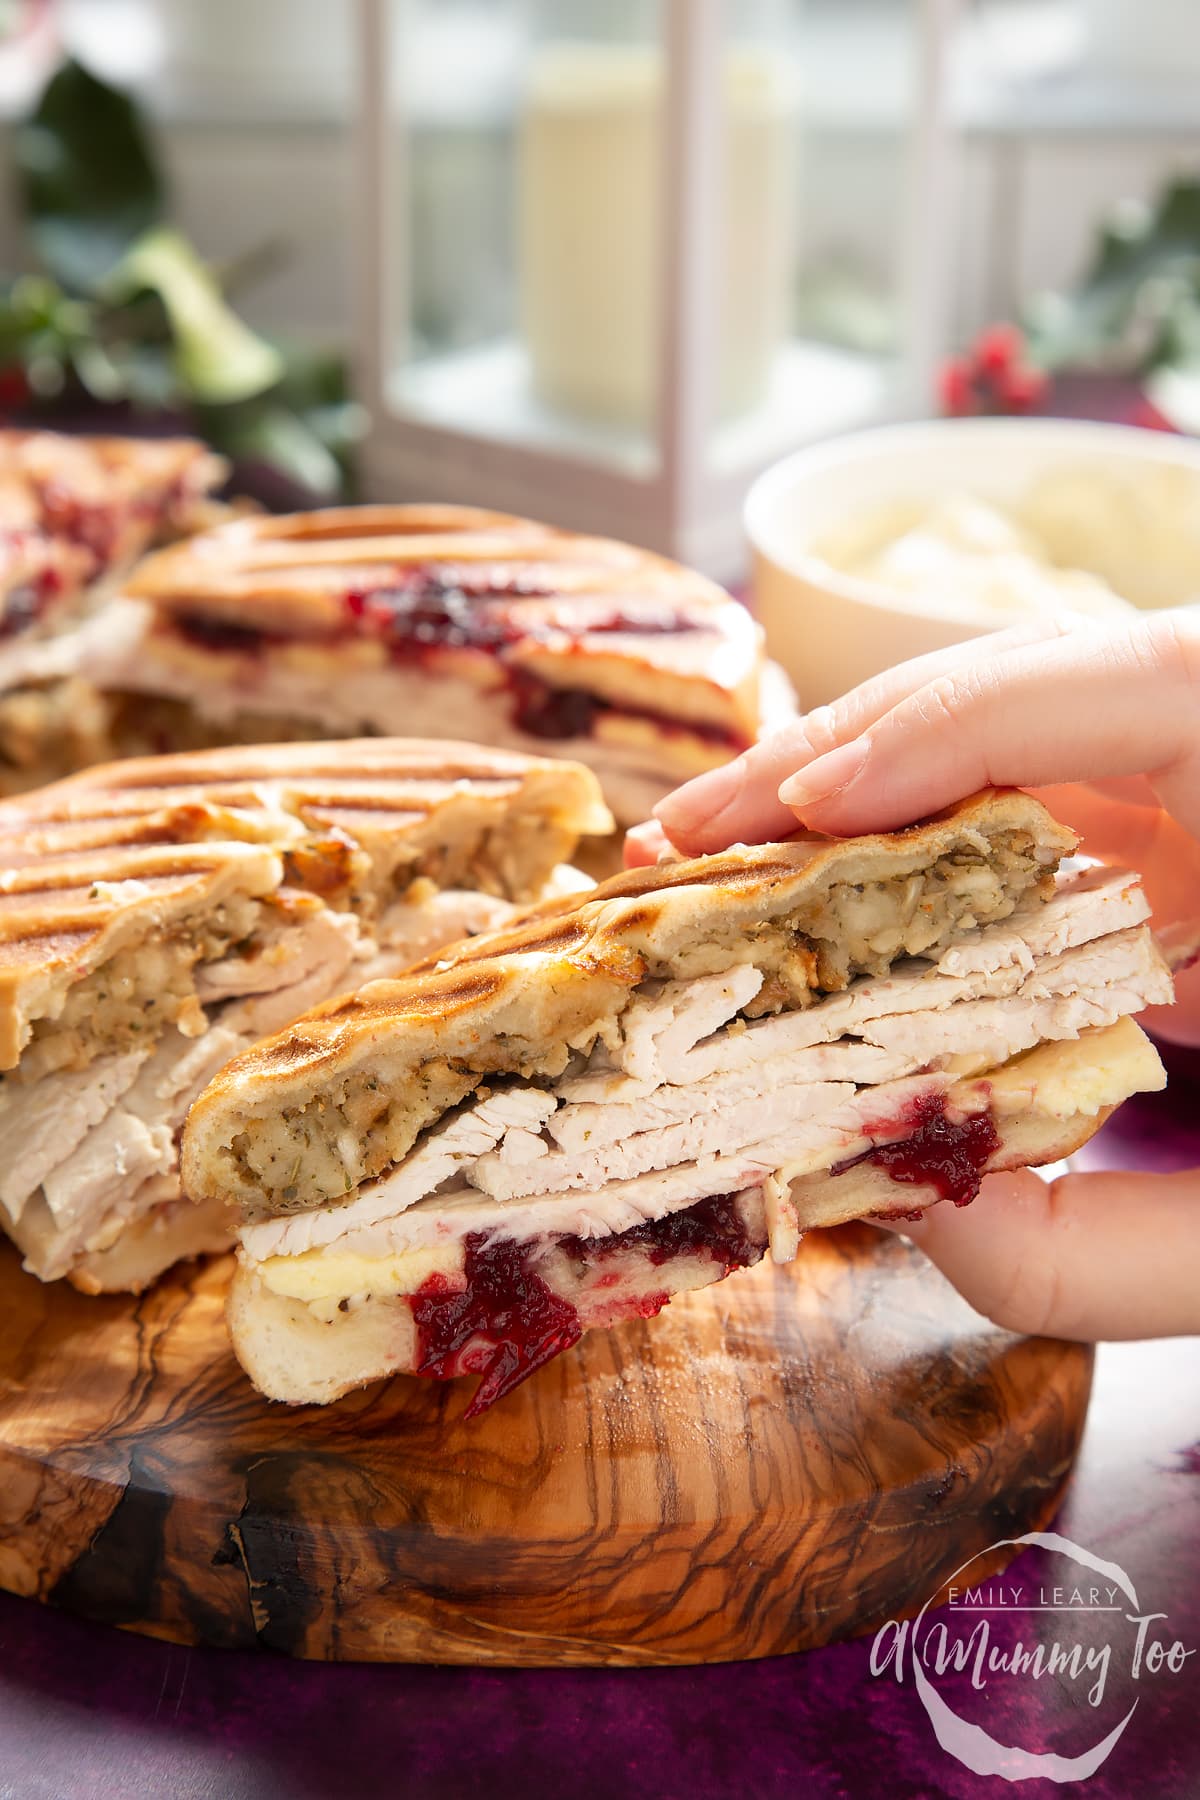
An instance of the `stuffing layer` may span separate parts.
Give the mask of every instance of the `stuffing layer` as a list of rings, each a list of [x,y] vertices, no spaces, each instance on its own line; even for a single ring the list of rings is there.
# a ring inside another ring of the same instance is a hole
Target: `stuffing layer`
[[[207,1028],[197,995],[196,976],[198,965],[226,954],[235,944],[252,942],[270,920],[269,903],[236,894],[201,920],[184,919],[170,932],[153,933],[139,943],[122,949],[65,990],[60,1011],[35,1021],[18,1069],[4,1076],[5,1084],[35,1082],[56,1070],[85,1068],[95,1058],[142,1046],[170,1024],[193,1036]]]

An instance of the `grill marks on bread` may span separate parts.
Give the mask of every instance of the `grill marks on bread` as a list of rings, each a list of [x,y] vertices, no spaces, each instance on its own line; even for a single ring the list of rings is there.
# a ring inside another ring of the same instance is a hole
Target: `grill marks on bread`
[[[206,915],[235,897],[271,895],[285,879],[339,907],[351,905],[370,916],[399,883],[422,874],[522,900],[537,892],[581,833],[606,829],[610,822],[593,776],[576,765],[461,745],[379,740],[260,747],[140,760],[102,767],[0,805],[0,1069],[15,1066],[34,1020],[54,1013],[67,990],[131,943],[192,932]]]
[[[444,569],[448,579],[489,575],[519,613],[543,610],[548,598],[643,597],[660,609],[669,604],[695,609],[701,621],[735,605],[728,594],[706,578],[666,559],[614,540],[582,536],[518,517],[466,507],[413,505],[356,507],[234,521],[143,561],[125,591],[172,613],[250,626],[277,636],[339,634],[346,629],[346,592],[388,587],[414,570]]]

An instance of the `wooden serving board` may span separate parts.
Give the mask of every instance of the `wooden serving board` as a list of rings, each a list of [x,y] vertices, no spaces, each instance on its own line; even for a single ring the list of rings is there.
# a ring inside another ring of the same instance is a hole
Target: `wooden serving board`
[[[99,1619],[176,1641],[264,1648],[314,1658],[513,1664],[656,1664],[740,1659],[794,1650],[867,1629],[923,1602],[972,1554],[1048,1520],[1072,1463],[1086,1414],[1092,1354],[1081,1346],[1015,1337],[983,1324],[907,1244],[862,1226],[810,1236],[792,1268],[761,1267],[673,1305],[656,1321],[591,1335],[477,1422],[461,1422],[470,1385],[393,1380],[325,1409],[288,1410],[259,1400],[235,1363],[222,1330],[226,1261],[194,1266],[140,1299],[92,1299],[24,1277],[12,1252],[0,1250],[0,1586]]]

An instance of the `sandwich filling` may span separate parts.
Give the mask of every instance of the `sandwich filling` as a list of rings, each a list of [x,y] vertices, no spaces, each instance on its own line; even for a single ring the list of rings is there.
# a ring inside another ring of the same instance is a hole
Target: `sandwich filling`
[[[435,1376],[482,1375],[472,1410],[481,1410],[592,1326],[656,1313],[668,1299],[771,1255],[790,1260],[805,1226],[873,1209],[840,1199],[874,1181],[881,1211],[904,1213],[941,1198],[967,1205],[1018,1130],[1050,1161],[1078,1127],[1137,1090],[1163,1084],[1158,1057],[1127,1016],[1171,996],[1170,977],[1145,924],[1149,909],[1134,876],[1094,868],[1062,875],[1047,898],[1036,858],[1017,842],[885,883],[833,886],[805,937],[776,920],[734,946],[711,937],[640,980],[620,1005],[578,1027],[540,1069],[520,1046],[481,1077],[426,1063],[408,1112],[376,1106],[374,1131],[344,1125],[370,1097],[346,1087],[332,1138],[309,1113],[278,1121],[276,1137],[246,1130],[233,1147],[273,1203],[243,1226],[235,1338],[249,1336],[254,1302],[302,1334],[324,1325],[333,1394],[354,1383],[350,1356],[339,1388],[332,1342],[385,1332],[389,1365]]]
[[[189,1106],[223,1064],[257,1040],[368,975],[394,973],[431,948],[469,931],[504,923],[512,904],[487,894],[437,890],[425,882],[428,891],[392,904],[372,934],[354,912],[334,911],[316,896],[283,886],[266,898],[235,897],[209,917],[121,951],[72,987],[58,1016],[36,1021],[19,1067],[0,1078],[0,1217],[34,1272],[44,1279],[102,1273],[104,1254],[147,1214],[179,1201],[179,1138]],[[222,1248],[230,1239],[224,1212],[213,1212],[203,1249]],[[195,1224],[181,1208],[176,1223]]]
[[[579,759],[593,767],[619,820],[643,819],[667,788],[733,756],[753,742],[759,719],[747,720],[699,670],[716,654],[752,667],[756,639],[749,616],[730,601],[717,628],[710,619],[659,599],[616,595],[572,599],[567,618],[560,598],[552,618],[541,621],[524,616],[543,590],[507,578],[418,569],[400,587],[347,592],[344,629],[310,638],[211,619],[200,612],[167,612],[130,640],[128,601],[114,607],[113,651],[92,666],[106,690],[153,695],[158,729],[188,743],[235,737],[287,738],[315,732],[333,738],[402,729],[414,736],[473,737],[498,747]],[[648,638],[668,639],[697,671],[674,679],[638,665]],[[765,672],[763,714],[791,709],[785,682]],[[505,602],[519,596],[526,606],[514,619]],[[140,719],[132,707],[124,728],[136,734]]]

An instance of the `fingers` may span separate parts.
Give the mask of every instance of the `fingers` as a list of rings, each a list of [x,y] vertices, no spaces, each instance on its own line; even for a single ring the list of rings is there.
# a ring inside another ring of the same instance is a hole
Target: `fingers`
[[[670,852],[671,847],[661,827],[655,819],[628,829],[623,848],[623,859],[625,868],[635,868],[654,865],[661,856]]]
[[[1084,629],[1047,641],[1011,647],[939,676],[904,699],[860,735],[809,763],[781,785],[780,796],[806,825],[838,835],[897,828],[987,785],[1034,786],[1150,772],[1160,797],[1188,831],[1200,835],[1200,619],[1164,614],[1117,630]]]
[[[791,720],[731,762],[693,779],[662,800],[653,812],[672,844],[689,855],[721,850],[736,842],[770,842],[797,832],[796,816],[778,798],[779,785],[798,765],[815,755],[802,719]]]
[[[787,723],[730,763],[696,778],[666,797],[654,812],[673,844],[691,855],[719,850],[737,842],[767,842],[796,833],[796,814],[778,798],[780,785],[799,769],[860,734],[925,685],[981,656],[981,645],[1015,647],[1062,635],[1063,624],[1052,621],[1024,625],[983,640],[972,640],[917,658],[864,683],[840,700]]]
[[[1090,1341],[1190,1334],[1200,1330],[1200,1170],[1166,1175],[1138,1175],[1123,1171],[1064,1175],[1051,1184],[1029,1170],[987,1177],[976,1201],[962,1210],[939,1204],[903,1228],[975,1309],[1002,1326],[1018,1332]]]

